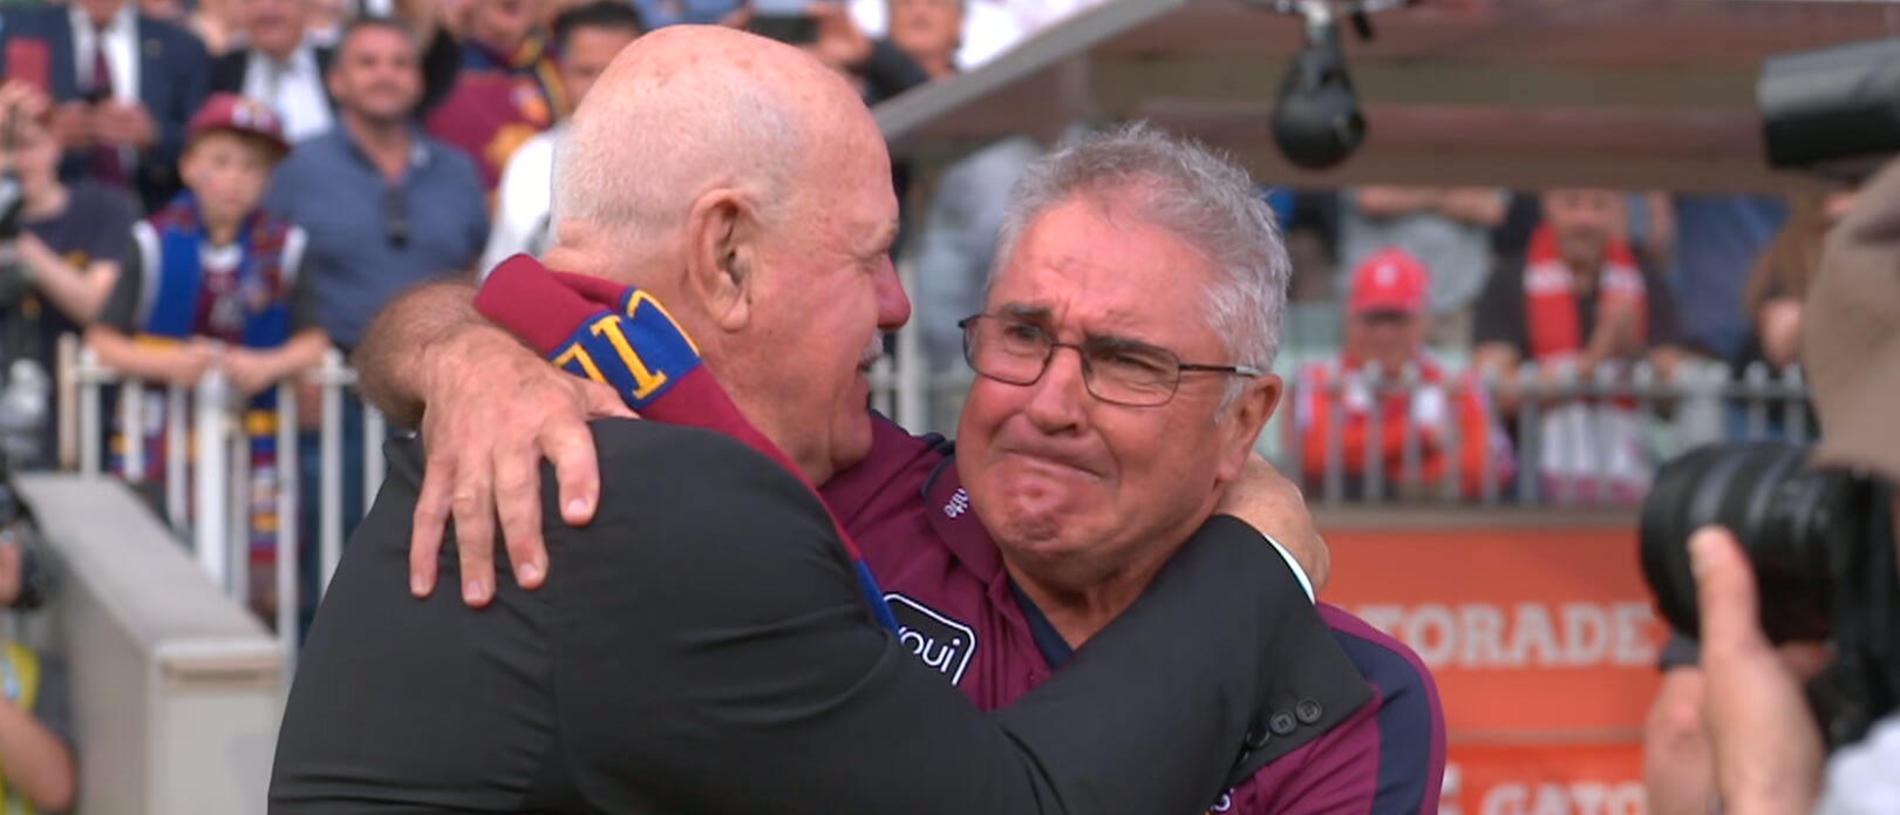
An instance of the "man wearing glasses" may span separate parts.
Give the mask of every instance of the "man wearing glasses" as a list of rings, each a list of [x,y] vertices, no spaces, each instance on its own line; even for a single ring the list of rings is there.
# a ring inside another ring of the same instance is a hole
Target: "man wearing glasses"
[[[1280,380],[1265,373],[1275,353],[1288,264],[1277,231],[1244,172],[1192,145],[1137,126],[1077,143],[1034,165],[1015,191],[984,313],[963,320],[966,358],[976,372],[955,450],[939,439],[914,437],[879,418],[869,458],[825,481],[821,491],[882,582],[905,648],[987,710],[1006,706],[1045,681],[1139,597],[1191,533],[1220,508],[1275,506],[1273,530],[1298,534],[1307,522],[1294,496],[1264,496],[1259,473],[1245,479],[1254,440],[1279,399]],[[1274,654],[1292,670],[1343,690],[1370,684],[1378,691],[1372,704],[1318,694],[1285,699],[1261,721],[1215,812],[1435,812],[1443,755],[1442,719],[1428,673],[1409,650],[1338,610],[1320,607],[1350,665],[1329,663],[1321,651]],[[444,389],[430,394],[432,411],[467,414],[473,404],[521,398],[482,390]],[[436,443],[455,450],[483,449],[483,434],[522,435],[522,429],[484,421],[481,434],[454,434],[452,421],[431,427]],[[473,363],[445,344],[433,371],[381,377],[388,384],[458,381],[444,370]],[[485,307],[525,300],[484,296],[485,311],[524,337],[535,333],[537,317],[526,309]],[[418,514],[420,579],[432,582],[437,528]],[[466,566],[488,543],[470,539],[457,506],[457,543],[464,581],[487,579]],[[517,570],[548,561],[512,534],[508,545]],[[366,360],[418,342],[372,338]],[[411,324],[392,313],[378,328]]]

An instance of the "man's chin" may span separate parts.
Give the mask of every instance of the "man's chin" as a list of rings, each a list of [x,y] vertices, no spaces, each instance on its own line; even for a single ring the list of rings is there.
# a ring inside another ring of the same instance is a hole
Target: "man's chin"
[[[836,470],[841,471],[860,463],[870,455],[873,444],[873,432],[871,418],[868,408],[841,419],[843,423],[835,437],[831,457]]]

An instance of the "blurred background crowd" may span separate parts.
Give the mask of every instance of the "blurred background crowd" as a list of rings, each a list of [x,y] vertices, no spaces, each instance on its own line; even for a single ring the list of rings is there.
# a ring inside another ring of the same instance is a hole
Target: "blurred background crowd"
[[[477,277],[507,257],[548,246],[552,174],[565,122],[615,55],[647,30],[682,23],[733,25],[792,40],[853,80],[871,105],[984,66],[1093,4],[1091,0],[826,0],[808,5],[803,30],[777,28],[770,0],[74,0],[0,5],[0,371],[0,436],[13,469],[58,467],[56,416],[73,409],[61,337],[82,336],[104,364],[142,381],[190,389],[217,378],[235,391],[250,446],[252,604],[273,610],[270,564],[278,526],[296,523],[315,541],[319,499],[318,387],[297,388],[303,513],[276,518],[274,386],[319,365],[330,348],[348,355],[382,306],[418,282]],[[1458,502],[1633,504],[1644,497],[1659,462],[1691,441],[1814,435],[1795,367],[1806,293],[1827,227],[1845,211],[1851,192],[1786,196],[1683,194],[1661,189],[1289,188],[1262,181],[1293,256],[1294,277],[1278,372],[1291,386],[1265,449],[1310,491],[1345,500],[1426,495]],[[896,253],[916,308],[919,360],[934,382],[968,379],[958,320],[978,312],[1011,184],[1051,143],[1024,134],[994,142],[927,175],[900,161],[894,172],[905,225]],[[162,502],[165,404],[138,411],[110,410],[108,457]],[[382,428],[352,404],[341,416],[342,518],[363,511],[363,460]],[[70,763],[23,788],[54,809],[73,794]],[[1760,401],[1692,404],[1690,383],[1776,395]],[[954,431],[957,400],[933,397],[922,425]],[[0,589],[18,572],[0,540]],[[315,546],[303,546],[304,576],[314,582]]]
[[[19,186],[6,345],[10,373],[23,405],[56,373],[55,338],[99,322],[136,250],[133,222],[164,209],[186,187],[179,168],[195,117],[216,94],[235,94],[269,112],[288,150],[271,172],[261,209],[304,232],[292,272],[302,311],[345,354],[392,296],[427,278],[476,275],[510,255],[546,246],[552,167],[565,120],[618,49],[648,29],[682,22],[761,27],[766,8],[732,0],[371,0],[360,6],[323,0],[217,0],[192,7],[176,1],[75,0],[69,5],[11,5],[6,12],[6,119],[0,154]],[[1592,409],[1565,419],[1578,399],[1526,398],[1526,389],[1640,374],[1668,382],[1687,360],[1785,368],[1795,357],[1803,289],[1825,228],[1848,198],[1672,194],[1666,190],[1431,189],[1371,186],[1334,189],[1266,188],[1296,256],[1283,376],[1310,393],[1293,401],[1272,444],[1297,453],[1316,484],[1331,457],[1353,493],[1369,466],[1393,477],[1411,464],[1433,482],[1457,472],[1469,498],[1482,493],[1481,472],[1508,498],[1523,467],[1535,470],[1538,494],[1592,500],[1638,498],[1652,466],[1650,417]],[[980,66],[1088,4],[1086,0],[855,0],[812,5],[802,47],[855,80],[870,104]],[[911,190],[903,163],[895,171],[907,222],[899,260],[909,265],[927,365],[948,376],[963,370],[957,320],[977,310],[1005,197],[1019,170],[1049,146],[1024,135],[995,143],[951,165],[924,189]],[[206,348],[139,372],[183,386],[222,366],[232,357]],[[50,462],[53,406],[40,411],[40,439],[21,441],[31,462]],[[1542,441],[1532,450],[1521,442],[1527,400]],[[955,404],[934,406],[930,425],[953,428]],[[1741,433],[1738,415],[1728,416],[1723,433]]]

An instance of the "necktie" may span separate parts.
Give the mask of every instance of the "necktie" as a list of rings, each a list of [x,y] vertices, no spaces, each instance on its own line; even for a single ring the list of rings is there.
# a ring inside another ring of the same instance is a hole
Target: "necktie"
[[[113,99],[114,91],[113,77],[106,52],[107,27],[95,26],[91,84],[87,96],[97,104],[108,103]],[[119,147],[111,145],[97,145],[92,149],[91,168],[94,176],[101,182],[116,186],[124,186],[126,180]]]

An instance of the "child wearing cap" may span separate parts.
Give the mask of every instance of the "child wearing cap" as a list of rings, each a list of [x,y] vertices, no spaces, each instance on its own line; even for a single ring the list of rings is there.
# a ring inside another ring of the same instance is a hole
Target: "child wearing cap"
[[[215,94],[192,119],[179,169],[186,190],[167,206],[133,227],[133,247],[88,341],[106,365],[140,379],[190,388],[215,369],[227,380],[243,412],[243,427],[252,437],[252,561],[267,566],[276,530],[275,383],[318,363],[330,342],[317,323],[312,284],[298,273],[306,239],[303,230],[259,208],[274,166],[289,149],[276,116],[264,106],[233,94]],[[113,451],[121,454],[126,443],[145,444],[146,473],[163,473],[162,399],[153,398],[147,406],[145,428],[125,428]],[[255,579],[269,571],[252,568],[254,583],[269,587],[270,581]]]

